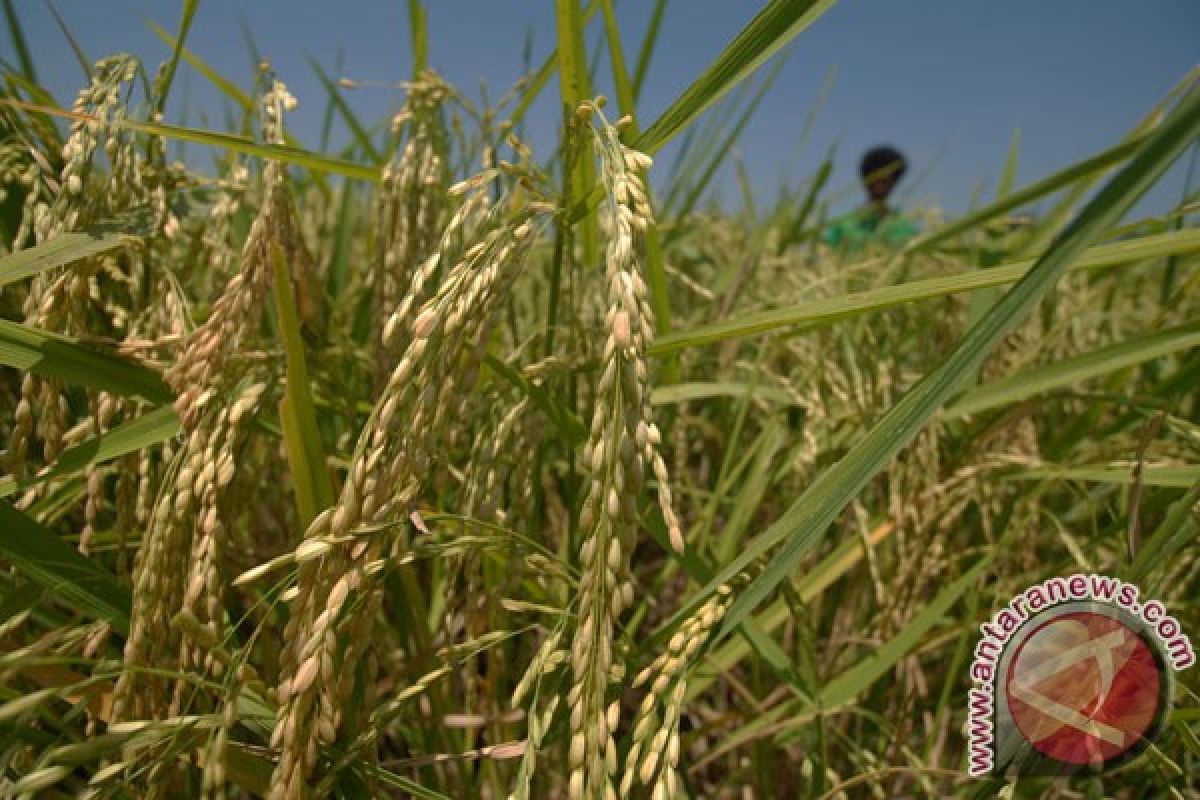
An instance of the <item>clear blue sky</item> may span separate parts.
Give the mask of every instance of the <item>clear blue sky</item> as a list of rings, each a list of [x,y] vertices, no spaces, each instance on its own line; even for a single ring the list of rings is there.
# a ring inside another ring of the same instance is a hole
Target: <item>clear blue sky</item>
[[[919,186],[909,186],[920,202],[938,202],[951,213],[964,212],[979,186],[993,192],[1014,128],[1020,128],[1019,186],[1113,144],[1200,58],[1200,2],[1193,0],[843,0],[796,40],[783,72],[738,145],[762,199],[772,199],[780,183],[808,177],[831,144],[839,145],[833,187],[852,185],[857,156],[869,145],[888,140],[909,154],[913,175],[927,172]],[[253,67],[242,29],[250,30],[260,50],[301,101],[290,122],[298,138],[312,146],[318,141],[325,94],[305,59],[311,55],[333,72],[338,52],[345,58],[338,75],[365,81],[395,82],[408,76],[412,59],[404,0],[306,2],[209,0],[201,4],[188,47],[243,86],[250,86]],[[494,99],[520,77],[526,30],[533,34],[534,62],[539,64],[555,43],[552,0],[429,0],[430,65],[473,96],[482,80]],[[643,121],[653,119],[754,15],[760,3],[725,0],[673,0],[669,4],[639,110]],[[147,17],[174,32],[180,11],[177,4],[144,0],[57,0],[57,6],[89,58],[124,50],[142,57],[151,73],[169,52],[142,22]],[[17,3],[41,82],[67,103],[83,77],[45,2]],[[189,67],[181,64],[180,88],[186,84],[190,124],[224,125],[218,93]],[[528,134],[536,150],[550,147],[558,119],[556,83],[530,113]],[[620,0],[616,6],[627,49],[635,52],[649,19],[650,0]],[[399,91],[375,88],[350,92],[354,107],[374,121],[398,103]],[[836,70],[832,91],[805,146],[798,148],[799,130],[831,69]],[[1162,209],[1177,200],[1184,184],[1181,163],[1142,208]],[[732,173],[718,179],[718,192],[736,201]],[[607,61],[601,61],[597,90],[611,93]],[[168,117],[179,122],[183,92],[176,92]],[[594,46],[603,24],[598,14],[588,30]],[[845,195],[842,205],[857,203],[856,192]],[[5,59],[13,56],[7,37],[3,43]]]

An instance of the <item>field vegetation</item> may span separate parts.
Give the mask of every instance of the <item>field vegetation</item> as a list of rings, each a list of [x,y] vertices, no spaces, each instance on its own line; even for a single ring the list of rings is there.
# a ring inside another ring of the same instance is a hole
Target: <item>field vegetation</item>
[[[739,212],[705,204],[708,189],[772,75],[768,59],[801,35],[832,0],[773,0],[657,118],[638,102],[660,32],[661,0],[643,40],[622,41],[611,0],[556,0],[558,47],[489,108],[444,83],[425,44],[423,5],[411,2],[414,64],[395,118],[360,120],[344,98],[354,88],[321,69],[327,120],[352,132],[345,151],[298,144],[287,130],[294,97],[268,64],[243,88],[187,46],[196,2],[186,0],[161,66],[121,54],[81,60],[81,92],[62,106],[41,87],[12,2],[4,3],[16,57],[4,66],[0,150],[0,797],[503,798],[1198,797],[1200,705],[1194,671],[1180,673],[1164,733],[1144,755],[1104,774],[1013,782],[968,779],[964,744],[967,668],[980,624],[1021,589],[1055,575],[1095,571],[1132,580],[1200,637],[1200,515],[1200,242],[1194,193],[1160,216],[1132,218],[1135,203],[1200,136],[1200,74],[1189,74],[1109,149],[1026,186],[1015,186],[1015,146],[995,196],[956,221],[924,209],[925,233],[898,250],[830,251],[819,238],[833,191],[825,162],[772,202],[746,188]],[[185,68],[218,86],[235,112],[226,132],[172,123],[162,113]],[[518,135],[533,99],[556,91],[564,111],[556,150],[532,153]],[[615,95],[600,99],[584,42],[601,30]],[[213,155],[185,165],[167,155],[180,140]],[[671,140],[683,141],[674,164],[653,160]],[[1035,203],[1042,212],[1028,225],[1011,221]]]

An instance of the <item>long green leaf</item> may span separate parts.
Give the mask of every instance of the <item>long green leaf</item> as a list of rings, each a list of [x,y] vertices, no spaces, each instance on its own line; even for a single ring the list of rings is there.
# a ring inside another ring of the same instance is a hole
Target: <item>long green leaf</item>
[[[289,467],[294,485],[301,526],[306,528],[318,514],[334,504],[334,495],[316,419],[302,337],[300,330],[289,266],[281,247],[275,246],[272,252],[273,280],[272,287],[275,301],[276,317],[284,347],[287,369],[287,379],[280,412]]]
[[[90,82],[93,76],[92,61],[84,52],[80,44],[59,12],[52,0],[46,0],[46,4],[60,30],[66,39],[81,68],[84,77]]]
[[[1047,479],[1131,485],[1136,481],[1133,466],[1106,466],[1062,467],[1049,465],[1025,468],[1004,477],[1011,479],[1022,480],[1043,480]],[[1141,471],[1140,481],[1143,485],[1176,488],[1189,488],[1200,482],[1200,465],[1183,466],[1147,466]]]
[[[491,354],[487,354],[484,361],[490,369],[524,394],[545,414],[567,441],[574,445],[582,443],[587,438],[587,427],[551,393],[526,378],[517,371]]]
[[[526,86],[510,117],[510,121],[514,126],[522,119],[539,95],[555,71],[558,64],[558,52],[556,48],[547,58],[533,75]],[[591,0],[583,10],[583,21],[585,25],[599,8],[599,0]]]
[[[4,11],[10,39],[16,52],[23,76],[31,82],[36,83],[37,79],[35,67],[31,57],[27,41],[13,5],[12,0],[3,0]]]
[[[669,405],[694,400],[710,399],[716,397],[743,397],[752,390],[755,397],[782,404],[801,405],[802,401],[782,389],[756,386],[744,383],[728,382],[690,382],[678,384],[659,386],[651,390],[650,399],[651,405]]]
[[[19,482],[11,477],[0,477],[0,498],[5,497],[51,479],[76,472],[94,464],[103,463],[151,445],[165,441],[178,433],[180,426],[179,418],[172,406],[163,406],[124,423],[111,430],[80,443],[63,452],[55,463],[31,478]]]
[[[350,107],[336,84],[325,72],[318,61],[310,56],[308,59],[310,66],[314,71],[328,94],[331,102],[345,121],[350,129],[356,143],[373,163],[382,164],[385,158],[379,153],[366,129]]]
[[[119,357],[87,349],[68,337],[56,335],[7,320],[0,319],[0,364],[41,375],[60,379],[69,384],[85,386],[123,396],[140,397],[156,404],[165,404],[173,401],[173,393],[157,372]]]
[[[112,575],[74,549],[55,534],[7,503],[0,500],[0,555],[28,578],[79,611],[108,622],[120,633],[128,632],[131,603],[129,592],[118,584]]]
[[[591,91],[584,34],[585,20],[579,0],[555,0],[558,41],[558,67],[566,146],[564,167],[565,203],[572,206],[584,202],[596,186],[595,168],[590,139],[575,112],[580,104],[591,99]],[[578,221],[583,263],[590,265],[597,263],[599,242],[598,219],[595,212],[590,210]]]
[[[178,35],[174,36],[175,42],[172,48],[172,53],[157,89],[157,106],[159,113],[165,112],[166,103],[183,50],[183,44],[190,29],[199,4],[199,0],[184,0]]]
[[[413,74],[414,80],[428,66],[428,29],[427,21],[428,13],[421,0],[408,0],[410,36],[413,54]]]
[[[1185,494],[1171,505],[1162,521],[1137,552],[1128,570],[1128,579],[1148,590],[1154,590],[1156,586],[1143,584],[1154,572],[1160,581],[1168,572],[1167,567],[1175,565],[1178,552],[1195,542],[1200,523],[1193,509],[1200,498],[1200,481]]]
[[[708,187],[721,166],[726,163],[728,155],[777,78],[786,62],[785,53],[776,62],[763,78],[749,100],[723,138],[716,147],[698,177],[689,188],[687,195],[677,210],[673,210],[673,216],[680,219],[690,215]],[[675,237],[668,237],[668,242],[677,237],[677,233]]]
[[[605,24],[605,31],[609,52],[609,57],[618,104],[619,113],[623,116],[630,115],[636,120],[636,100],[628,72],[619,28],[613,7],[613,0],[600,0]]]
[[[866,546],[875,547],[895,530],[894,524],[886,523],[874,529],[865,542],[857,537],[848,538],[804,575],[793,580],[793,591],[800,602],[808,603],[839,580],[866,556]],[[730,670],[749,653],[750,649],[745,639],[734,637],[724,643],[699,665],[692,678],[688,680],[687,696],[689,700],[699,696],[721,672]],[[786,599],[780,596],[766,609],[756,614],[745,627],[758,629],[766,636],[777,629],[792,616]]]
[[[1061,361],[1036,367],[1006,378],[983,385],[969,391],[945,409],[944,415],[948,418],[959,417],[1018,402],[1032,396],[1056,389],[1073,386],[1095,377],[1148,361],[1175,352],[1200,345],[1200,321],[1186,325],[1138,337]]]
[[[749,314],[735,319],[700,326],[666,335],[655,340],[647,350],[653,355],[660,355],[681,349],[793,326],[807,330],[864,314],[883,310],[912,302],[1012,283],[1026,275],[1034,261],[1025,260],[992,268],[921,280]],[[1143,237],[1089,248],[1068,265],[1068,270],[1099,269],[1167,255],[1200,251],[1200,230],[1194,229]]]
[[[253,109],[253,99],[232,81],[220,74],[206,62],[183,46],[180,39],[172,35],[150,20],[145,20],[146,25],[175,52],[198,72],[245,112],[250,113]]]
[[[64,265],[136,242],[151,232],[150,218],[149,214],[131,214],[112,220],[88,226],[86,230],[61,234],[41,244],[0,257],[0,288],[43,271]]]
[[[825,685],[819,694],[821,705],[826,708],[837,707],[849,701],[876,682],[887,671],[912,650],[926,633],[943,618],[945,614],[967,590],[976,585],[984,569],[991,559],[988,555],[951,584],[942,589],[930,603],[922,608],[895,636],[865,659]]]
[[[937,230],[914,239],[905,248],[912,252],[926,251],[956,236],[974,229],[982,224],[1003,214],[1023,207],[1043,197],[1083,179],[1088,178],[1111,168],[1125,161],[1144,143],[1146,136],[1125,141],[1107,150],[1052,174],[1020,190],[1011,193],[986,206],[964,216]]]
[[[351,178],[377,183],[381,180],[380,170],[376,167],[339,160],[290,145],[260,143],[244,136],[173,125],[125,119],[113,123],[120,127],[145,134],[206,145],[304,167],[315,172],[338,174]],[[88,121],[92,118],[85,114],[25,102],[9,98],[0,98],[0,104],[71,119]]]
[[[771,0],[730,43],[710,66],[687,88],[637,140],[638,149],[651,154],[656,152],[714,103],[833,6],[836,0]]]
[[[760,575],[742,589],[723,620],[719,636],[729,635],[794,569],[800,558],[813,547],[847,504],[919,432],[947,398],[973,375],[996,344],[1034,308],[1088,244],[1109,231],[1200,133],[1200,89],[1191,90],[1155,132],[1143,142],[1129,164],[1101,190],[1037,264],[968,332],[960,345],[883,416],[845,456],[818,477],[790,508],[685,605],[684,613],[714,593],[717,588],[778,545],[783,544]]]
[[[649,65],[655,48],[667,2],[667,0],[655,0],[655,4],[647,30],[640,48],[633,78],[633,94],[635,102],[640,97],[645,79],[648,73]]]

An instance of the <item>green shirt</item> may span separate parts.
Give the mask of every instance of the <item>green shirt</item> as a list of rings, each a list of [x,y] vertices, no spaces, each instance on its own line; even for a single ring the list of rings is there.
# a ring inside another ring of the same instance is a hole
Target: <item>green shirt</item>
[[[870,208],[863,208],[834,220],[822,231],[822,238],[829,245],[836,248],[843,247],[849,250],[857,250],[869,243],[883,244],[889,247],[898,247],[917,234],[919,230],[915,221],[899,212],[891,211],[882,216]]]

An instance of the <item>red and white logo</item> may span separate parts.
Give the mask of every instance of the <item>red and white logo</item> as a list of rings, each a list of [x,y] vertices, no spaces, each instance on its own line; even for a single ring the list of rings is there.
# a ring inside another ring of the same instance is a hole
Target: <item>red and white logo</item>
[[[967,700],[967,770],[970,775],[1066,775],[1080,770],[1097,771],[1137,756],[1158,734],[1164,725],[1173,685],[1173,672],[1192,667],[1196,659],[1191,642],[1163,603],[1143,598],[1137,586],[1119,579],[1095,574],[1078,574],[1048,579],[1021,592],[982,625],[970,669],[971,686]]]
[[[1159,716],[1163,676],[1159,662],[1144,639],[1115,617],[1099,613],[1076,611],[1051,618],[1038,626],[1019,645],[1003,679],[1012,719],[1026,741],[1044,755],[1065,764],[1099,766],[1121,756],[1146,739]]]

